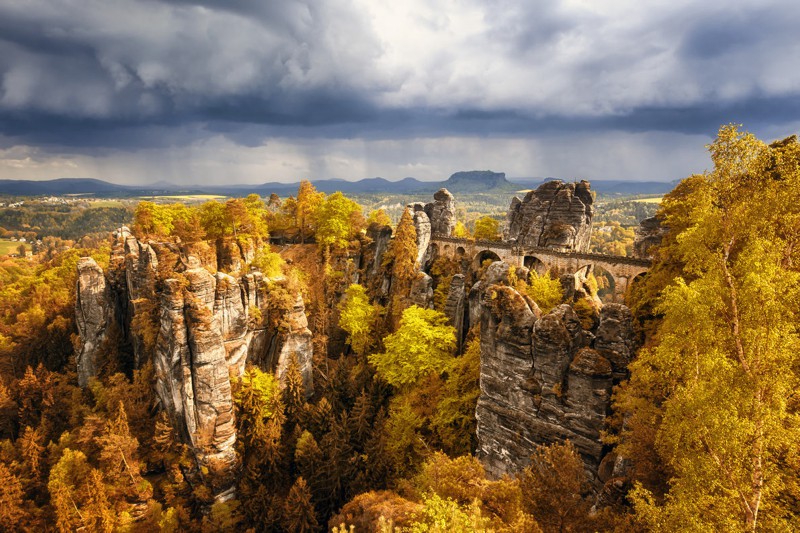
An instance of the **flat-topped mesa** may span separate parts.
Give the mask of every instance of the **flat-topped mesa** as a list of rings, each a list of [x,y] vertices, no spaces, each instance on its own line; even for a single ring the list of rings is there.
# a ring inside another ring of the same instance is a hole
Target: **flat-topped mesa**
[[[543,183],[535,190],[528,192],[523,200],[513,197],[507,216],[506,240],[510,241],[522,246],[547,248],[565,252],[589,252],[593,212],[593,199],[589,182],[584,180],[576,183],[566,183],[560,180],[554,180]]]

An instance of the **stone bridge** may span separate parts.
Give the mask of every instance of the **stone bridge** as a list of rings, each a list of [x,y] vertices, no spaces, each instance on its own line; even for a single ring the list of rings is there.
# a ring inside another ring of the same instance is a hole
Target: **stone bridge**
[[[606,300],[623,302],[625,293],[633,280],[647,271],[651,265],[651,261],[627,257],[592,253],[572,252],[560,252],[549,248],[525,247],[502,241],[488,241],[451,237],[432,233],[430,243],[432,257],[439,255],[470,260],[472,268],[477,270],[485,259],[501,260],[518,267],[524,266],[541,274],[547,271],[556,274],[575,273],[584,268],[587,274],[591,272],[597,277],[604,276],[607,281]]]

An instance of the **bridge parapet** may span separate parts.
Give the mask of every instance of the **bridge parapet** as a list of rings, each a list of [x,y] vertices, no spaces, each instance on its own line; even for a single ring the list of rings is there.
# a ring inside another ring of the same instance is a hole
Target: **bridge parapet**
[[[613,279],[614,301],[621,300],[634,278],[648,270],[653,265],[650,260],[622,256],[581,252],[563,252],[547,248],[518,246],[512,242],[479,240],[432,234],[430,243],[442,247],[439,253],[454,254],[458,248],[462,248],[473,260],[477,266],[489,254],[516,266],[526,265],[527,258],[534,258],[540,262],[544,268],[552,272],[573,273],[586,266],[597,267],[607,272]]]

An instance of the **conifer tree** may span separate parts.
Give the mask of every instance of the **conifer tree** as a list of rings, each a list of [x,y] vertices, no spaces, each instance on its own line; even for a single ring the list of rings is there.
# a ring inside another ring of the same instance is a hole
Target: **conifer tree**
[[[306,180],[302,180],[299,185],[295,210],[295,224],[299,231],[301,242],[312,235],[314,231],[315,214],[325,195],[317,191],[313,184]]]
[[[113,486],[122,494],[138,497],[142,502],[151,496],[151,490],[149,485],[141,476],[138,453],[139,447],[138,440],[131,434],[128,424],[127,415],[123,403],[119,401],[116,416],[107,422],[103,434],[97,439],[100,446],[100,463],[109,482]]]
[[[96,469],[92,469],[87,482],[87,486],[86,503],[83,510],[83,521],[88,531],[108,533],[114,530],[116,519],[116,514],[111,507],[108,500],[103,479],[101,472]]]
[[[306,482],[303,477],[299,477],[291,488],[286,500],[284,510],[284,526],[286,530],[299,533],[311,533],[317,531],[319,527],[314,507],[311,501],[311,493]]]
[[[305,399],[305,390],[303,378],[297,358],[297,354],[293,352],[290,357],[284,377],[284,387],[282,395],[287,427],[293,427],[300,422],[304,411]]]
[[[413,219],[413,215],[410,209],[405,209],[395,231],[394,236],[384,257],[383,264],[390,267],[392,281],[391,288],[390,313],[393,324],[397,323],[407,303],[412,281],[417,273],[417,234]]]
[[[11,471],[4,463],[0,462],[0,531],[13,531],[18,529],[22,529],[22,523],[27,514],[23,506],[24,494],[20,480]]]

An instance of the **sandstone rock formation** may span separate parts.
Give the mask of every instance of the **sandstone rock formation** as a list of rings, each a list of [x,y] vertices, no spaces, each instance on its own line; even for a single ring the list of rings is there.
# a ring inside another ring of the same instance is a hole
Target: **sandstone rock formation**
[[[465,328],[465,305],[466,301],[465,282],[465,278],[463,274],[455,274],[451,280],[447,298],[444,307],[444,313],[447,317],[451,325],[455,328],[457,337],[457,350],[460,351],[462,346],[462,340]]]
[[[75,313],[78,331],[82,341],[81,349],[77,355],[77,370],[79,385],[85,387],[88,383],[89,379],[97,374],[98,354],[106,338],[107,329],[114,317],[114,308],[110,298],[109,287],[103,272],[94,259],[89,257],[83,257],[77,263],[77,279]]]
[[[481,391],[477,408],[478,454],[490,474],[494,476],[517,472],[527,465],[535,444],[546,444],[570,440],[579,451],[589,471],[596,473],[606,451],[599,438],[610,404],[612,385],[626,375],[626,367],[635,349],[631,313],[623,304],[609,304],[601,310],[599,323],[592,326],[593,330],[585,330],[579,317],[570,305],[562,304],[543,316],[534,302],[507,285],[501,274],[509,268],[499,262],[492,264],[470,293],[470,315],[478,317],[481,327]]]
[[[293,355],[297,358],[308,395],[312,392],[312,340],[301,294],[288,294],[279,280],[268,280],[257,270],[238,278],[221,272],[211,273],[219,265],[207,265],[178,245],[155,245],[138,241],[125,228],[117,232],[108,278],[92,258],[82,258],[78,264],[76,313],[82,346],[77,359],[80,383],[84,386],[96,371],[96,355],[111,321],[120,316],[124,331],[130,332],[136,368],[152,360],[156,377],[154,388],[161,405],[181,437],[193,450],[200,464],[216,474],[212,480],[219,497],[226,495],[238,462],[234,448],[236,437],[230,376],[241,376],[246,362],[256,364],[282,378]],[[271,304],[271,291],[282,291],[279,297],[282,303],[289,297],[296,298],[288,310]],[[259,316],[268,317],[280,314],[280,320],[257,320],[250,315],[256,309]],[[240,255],[239,264],[248,261]]]
[[[456,224],[455,199],[453,195],[446,189],[442,188],[434,194],[434,202],[426,204],[424,209],[430,221],[432,233],[446,236],[450,236],[455,228]]]
[[[639,226],[635,232],[635,238],[633,246],[633,256],[637,258],[646,259],[652,259],[652,248],[660,244],[667,230],[658,217],[654,216],[641,221]]]
[[[593,200],[588,182],[568,183],[558,180],[546,182],[527,194],[522,201],[516,197],[512,200],[507,219],[506,239],[523,246],[550,248],[556,250],[568,252],[572,251],[585,252],[589,250],[593,212]]]
[[[424,266],[424,260],[428,251],[431,237],[431,222],[424,210],[424,206],[420,203],[411,205],[414,209],[413,218],[416,231],[417,255],[416,262],[420,268]]]
[[[423,272],[419,272],[412,283],[410,295],[410,300],[412,304],[424,308],[433,308],[433,297],[434,293],[433,286],[433,279],[427,274]]]

